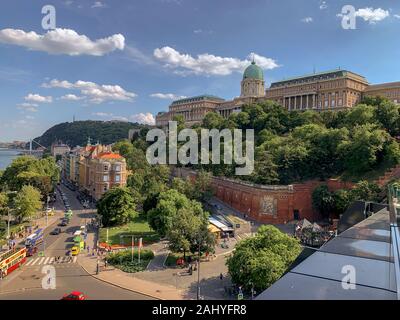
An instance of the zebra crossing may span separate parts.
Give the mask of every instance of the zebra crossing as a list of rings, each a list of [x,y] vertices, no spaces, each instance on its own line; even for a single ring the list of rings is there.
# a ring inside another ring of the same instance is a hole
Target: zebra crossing
[[[68,264],[75,263],[77,262],[77,258],[76,256],[71,259],[70,257],[66,256],[64,257],[60,257],[60,258],[57,262],[57,257],[43,257],[33,258],[26,263],[25,266],[35,266],[53,264]]]

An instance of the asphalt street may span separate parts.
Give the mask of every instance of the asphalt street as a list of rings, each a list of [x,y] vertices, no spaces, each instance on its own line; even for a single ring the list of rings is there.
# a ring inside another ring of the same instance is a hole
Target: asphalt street
[[[54,224],[47,227],[45,231],[45,239],[43,245],[40,245],[40,252],[44,249],[45,257],[43,258],[36,256],[30,257],[21,269],[15,271],[2,280],[0,280],[0,300],[56,300],[61,299],[64,294],[68,294],[72,291],[80,291],[84,293],[88,299],[101,300],[140,300],[151,299],[150,297],[108,284],[96,279],[88,274],[79,264],[75,259],[71,261],[67,259],[67,252],[72,246],[73,233],[93,217],[93,210],[85,210],[76,197],[76,193],[63,186],[61,186],[74,213],[72,219],[67,227],[61,227],[62,233],[58,235],[50,235],[50,232],[56,228],[60,220],[57,220]],[[56,277],[55,289],[42,289],[42,280],[45,276],[43,267],[50,264],[55,267]],[[56,210],[64,210],[64,206],[59,193],[55,206]],[[59,263],[55,263],[55,258],[59,256],[62,257]]]

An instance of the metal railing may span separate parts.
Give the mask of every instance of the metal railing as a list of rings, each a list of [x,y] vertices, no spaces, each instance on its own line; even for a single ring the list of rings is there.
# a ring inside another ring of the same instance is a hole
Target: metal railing
[[[396,282],[397,294],[397,299],[400,300],[400,229],[399,231],[400,225],[400,184],[395,183],[388,186],[388,198],[390,218],[390,222],[391,242],[393,250],[393,255],[394,261]]]

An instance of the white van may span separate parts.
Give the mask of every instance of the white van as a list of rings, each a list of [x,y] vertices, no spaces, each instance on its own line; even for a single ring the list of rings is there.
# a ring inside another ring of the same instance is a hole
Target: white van
[[[77,236],[81,236],[82,232],[81,230],[77,230],[76,232],[75,230],[74,237]]]

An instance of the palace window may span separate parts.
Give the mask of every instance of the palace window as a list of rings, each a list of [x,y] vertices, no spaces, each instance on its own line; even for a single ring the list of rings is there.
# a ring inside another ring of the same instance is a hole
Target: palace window
[[[121,181],[121,177],[119,174],[115,176],[115,182],[120,182]]]
[[[109,176],[107,175],[103,175],[103,182],[108,182],[109,180]]]

